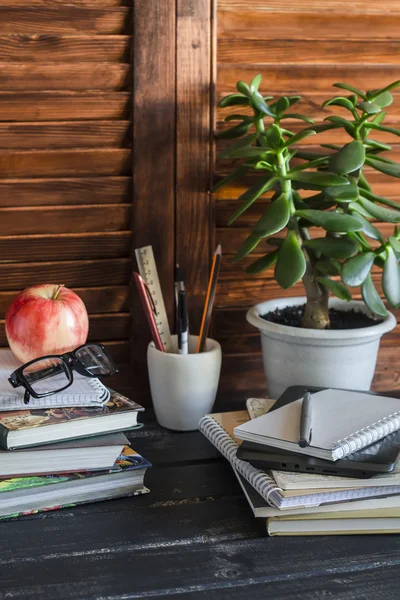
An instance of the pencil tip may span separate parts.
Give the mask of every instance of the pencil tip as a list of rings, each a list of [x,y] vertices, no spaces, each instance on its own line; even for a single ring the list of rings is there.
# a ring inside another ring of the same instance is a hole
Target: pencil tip
[[[218,244],[218,245],[215,252],[216,254],[220,254],[222,253],[222,249],[221,244]]]

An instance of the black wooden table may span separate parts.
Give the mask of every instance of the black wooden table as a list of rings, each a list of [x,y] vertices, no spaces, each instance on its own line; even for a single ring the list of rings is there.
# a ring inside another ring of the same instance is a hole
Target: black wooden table
[[[381,600],[400,598],[400,535],[372,536],[282,538],[265,536],[265,523],[254,519],[231,468],[200,433],[173,433],[162,429],[153,422],[131,434],[132,446],[154,464],[145,477],[151,493],[145,496],[111,501],[51,512],[0,523],[0,600],[35,598],[39,600],[90,599],[106,600],[173,597],[198,600],[284,598],[352,600],[377,598]]]

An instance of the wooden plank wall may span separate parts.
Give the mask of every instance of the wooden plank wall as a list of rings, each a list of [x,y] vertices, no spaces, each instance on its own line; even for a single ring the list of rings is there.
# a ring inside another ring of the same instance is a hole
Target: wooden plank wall
[[[0,0],[0,319],[4,316],[10,301],[16,292],[27,286],[44,282],[62,283],[78,292],[85,302],[90,314],[90,339],[105,342],[122,368],[122,377],[112,383],[126,385],[128,381],[129,344],[130,320],[128,293],[131,259],[131,235],[132,189],[131,174],[132,78],[131,53],[132,31],[132,0]],[[6,344],[3,319],[0,325],[0,347]]]
[[[301,113],[317,115],[320,122],[330,109],[318,110],[323,100],[334,94],[333,82],[344,81],[365,89],[380,87],[400,78],[400,3],[396,0],[387,0],[381,3],[335,0],[299,0],[292,2],[277,0],[217,0],[217,73],[216,90],[217,100],[234,90],[238,79],[248,81],[258,73],[263,74],[262,91],[266,94],[302,94]],[[236,199],[245,188],[241,183],[220,190],[215,196],[215,240],[222,243],[224,257],[214,316],[213,334],[221,341],[225,355],[220,394],[232,394],[242,402],[244,390],[256,395],[265,393],[258,332],[245,321],[247,307],[265,299],[302,294],[301,285],[284,292],[274,281],[271,269],[261,276],[250,276],[245,273],[246,261],[234,266],[230,259],[240,243],[248,234],[248,227],[256,221],[268,201],[267,196],[231,227],[227,227],[228,219],[237,205]],[[388,334],[382,342],[374,385],[375,389],[400,388],[400,373],[398,348],[398,328],[396,333]],[[399,200],[400,190],[397,180],[373,173],[370,178],[377,193]],[[400,93],[396,93],[388,124],[400,127]],[[343,134],[329,132],[318,136],[319,143],[345,141]],[[215,180],[231,168],[232,164],[217,161],[214,170]],[[216,130],[226,127],[222,120],[232,109],[218,109],[216,113]],[[400,160],[400,145],[394,142],[392,155]],[[386,234],[393,229],[385,224],[380,227]],[[315,144],[314,138],[308,138],[308,148]],[[389,140],[384,134],[380,139]]]

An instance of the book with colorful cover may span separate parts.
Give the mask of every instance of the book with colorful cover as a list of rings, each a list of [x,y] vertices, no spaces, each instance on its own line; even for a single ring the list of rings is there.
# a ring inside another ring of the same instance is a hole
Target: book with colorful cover
[[[4,412],[0,412],[0,446],[6,449],[13,449],[102,434],[130,429],[138,425],[137,416],[138,412],[145,410],[140,405],[122,395],[112,391],[110,399],[101,407],[78,407],[39,409]]]
[[[13,478],[0,481],[0,515],[1,519],[50,510],[86,503],[133,495],[148,493],[148,488],[144,486],[144,476],[146,471],[152,464],[127,445],[111,470],[101,471],[76,472],[53,475]]]

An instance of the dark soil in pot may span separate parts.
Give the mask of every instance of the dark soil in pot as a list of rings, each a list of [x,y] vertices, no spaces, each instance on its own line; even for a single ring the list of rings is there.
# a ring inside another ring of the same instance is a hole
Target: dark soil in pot
[[[329,329],[336,330],[341,330],[363,328],[372,326],[382,322],[384,319],[375,319],[360,311],[354,309],[350,310],[341,310],[333,308],[329,310],[330,321],[330,325]],[[282,325],[302,328],[302,316],[305,308],[305,304],[296,306],[289,306],[282,308],[278,308],[263,315],[259,315],[265,320]]]

